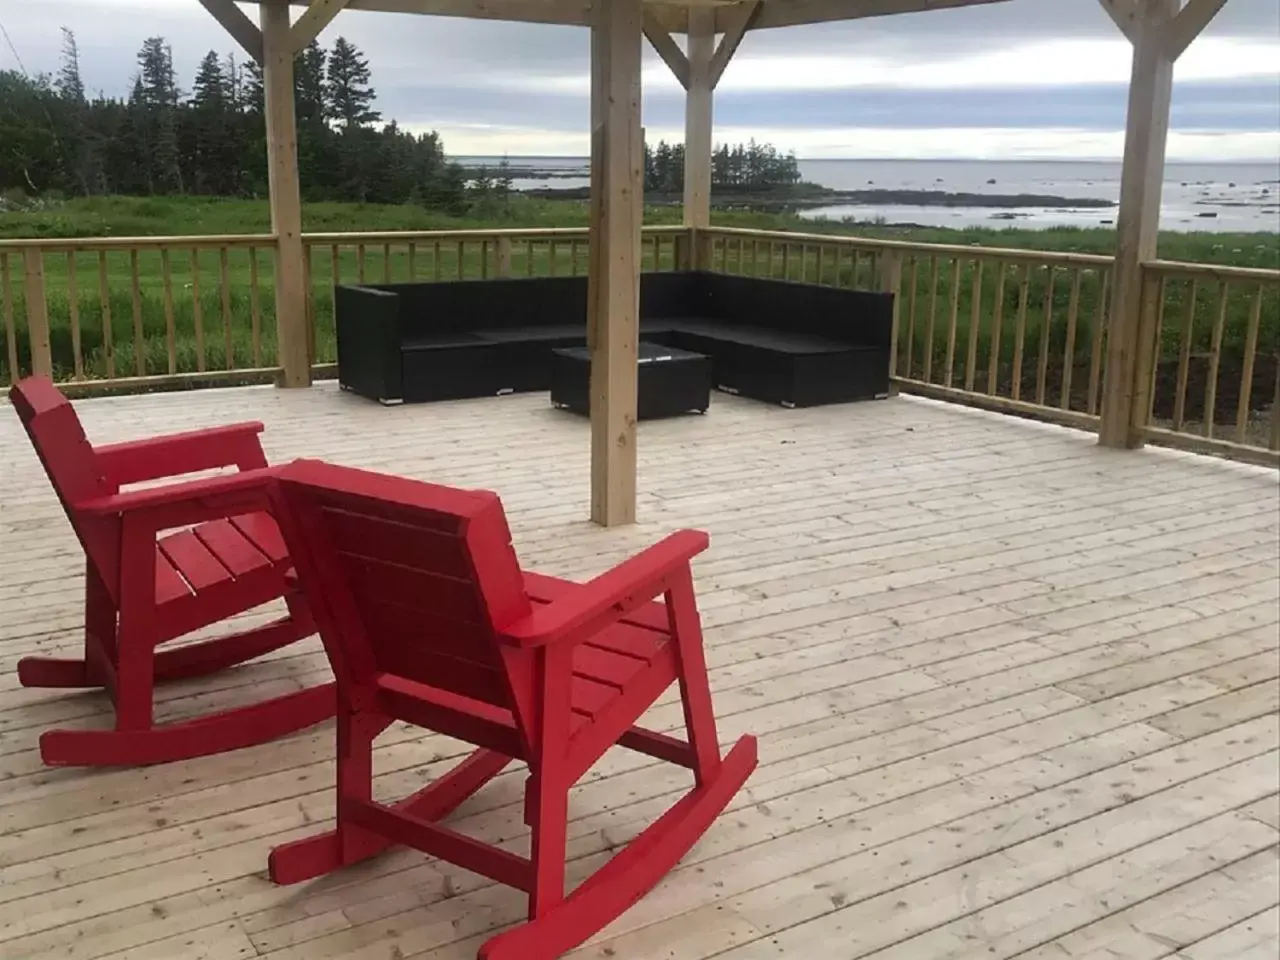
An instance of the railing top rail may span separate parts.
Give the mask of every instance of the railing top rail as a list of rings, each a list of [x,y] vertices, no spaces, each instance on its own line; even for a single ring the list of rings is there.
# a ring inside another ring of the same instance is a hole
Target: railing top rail
[[[749,237],[796,242],[835,244],[871,250],[893,250],[908,253],[948,254],[961,257],[1051,263],[1059,265],[1070,265],[1106,267],[1114,263],[1113,258],[1105,255],[949,244],[937,244],[826,234],[724,227],[710,227],[705,232],[717,235]]]
[[[420,239],[436,241],[459,241],[504,238],[515,240],[525,239],[586,238],[589,234],[589,227],[576,227],[534,228],[509,228],[403,231],[351,231],[303,233],[304,242],[312,244],[343,244],[385,242],[408,242]],[[679,225],[647,225],[642,228],[645,234],[683,234],[687,229]]]
[[[1222,281],[1253,281],[1265,283],[1280,283],[1280,270],[1273,269],[1161,260],[1143,262],[1143,268],[1163,275]]]
[[[0,239],[0,251],[35,249],[56,252],[174,247],[188,249],[193,247],[212,248],[227,246],[267,246],[276,244],[276,235],[272,233],[260,234],[120,237],[45,238]]]

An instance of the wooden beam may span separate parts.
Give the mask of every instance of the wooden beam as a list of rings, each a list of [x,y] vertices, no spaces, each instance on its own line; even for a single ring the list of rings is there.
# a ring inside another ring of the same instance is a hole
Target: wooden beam
[[[724,22],[723,35],[712,57],[709,69],[710,82],[713,90],[718,84],[723,73],[746,33],[762,10],[761,0],[747,0],[732,7],[732,15]]]
[[[1131,43],[1136,43],[1140,0],[1099,0],[1100,5],[1108,14],[1116,25]]]
[[[1004,2],[1008,0],[789,0],[785,4],[771,1],[765,3],[752,29],[766,29],[817,23],[839,21]],[[717,29],[723,33],[734,15],[734,7],[719,7],[717,13]]]
[[[698,268],[701,241],[695,232],[710,226],[711,161],[713,118],[713,83],[711,77],[711,63],[715,50],[715,13],[710,9],[689,8],[687,21],[690,80],[686,96],[683,213],[684,224],[691,229],[692,256],[690,266]]]
[[[347,6],[348,0],[314,0],[293,25],[290,31],[291,46],[295,55],[308,46],[331,23],[338,13]]]
[[[263,42],[261,30],[234,4],[233,0],[200,0],[201,5],[211,14],[254,61],[260,64],[263,62]]]
[[[643,42],[642,0],[610,0],[597,6],[592,27],[592,57],[593,187],[599,187],[599,199],[593,198],[590,241],[595,278],[589,283],[591,348],[590,403],[592,439],[591,462],[591,518],[598,524],[609,527],[636,522],[636,436],[639,323],[639,283],[643,186],[641,115],[641,57]]]
[[[1225,4],[1226,0],[1188,0],[1185,7],[1167,24],[1165,31],[1165,52],[1171,60],[1176,61],[1193,41],[1200,35]]]
[[[311,374],[308,348],[304,250],[301,229],[301,204],[297,157],[297,143],[294,92],[294,54],[291,41],[289,8],[287,2],[262,3],[263,75],[267,131],[269,189],[273,231],[276,235],[274,292],[276,311],[278,361],[282,369],[280,385],[288,387],[309,387]]]
[[[359,10],[432,15],[467,18],[586,26],[590,25],[591,9],[590,0],[540,0],[534,3],[526,0],[404,0],[349,0],[348,9]]]
[[[677,80],[687,91],[689,87],[689,60],[674,40],[671,34],[659,21],[654,13],[646,8],[643,15],[644,33],[652,46],[669,68]]]
[[[1155,331],[1142,321],[1142,263],[1156,256],[1174,63],[1165,50],[1165,27],[1178,10],[1179,0],[1141,0],[1129,92],[1120,200],[1117,218],[1117,246],[1107,334],[1107,347],[1099,443],[1112,447],[1137,447],[1143,444],[1142,430],[1147,414],[1139,379],[1150,375],[1150,352]]]

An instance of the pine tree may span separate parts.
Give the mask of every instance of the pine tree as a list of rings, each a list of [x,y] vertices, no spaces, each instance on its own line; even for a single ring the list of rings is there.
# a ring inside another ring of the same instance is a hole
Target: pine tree
[[[338,37],[328,60],[325,91],[328,117],[345,131],[367,126],[381,119],[381,114],[371,108],[376,95],[370,84],[371,74],[367,61],[357,48],[343,37]]]
[[[63,39],[61,67],[55,84],[56,88],[63,99],[78,104],[83,104],[85,100],[85,91],[81,76],[77,43],[73,32],[69,28],[61,27]]]
[[[132,98],[147,133],[151,151],[142,160],[148,164],[152,191],[157,193],[184,192],[184,185],[181,167],[176,115],[180,99],[174,71],[171,49],[160,36],[152,36],[145,41],[138,55],[140,71]]]

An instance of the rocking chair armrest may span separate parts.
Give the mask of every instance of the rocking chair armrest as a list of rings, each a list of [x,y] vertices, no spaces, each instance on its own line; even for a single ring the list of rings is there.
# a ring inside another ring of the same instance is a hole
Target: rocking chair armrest
[[[673,576],[688,568],[692,558],[707,548],[710,538],[702,531],[681,529],[568,594],[564,598],[545,605],[503,631],[500,638],[506,644],[529,648],[585,637],[657,597],[669,589]]]
[[[146,512],[156,513],[156,530],[214,518],[267,509],[269,485],[280,470],[275,467],[259,468],[124,492],[76,504],[75,511],[89,516],[102,517],[114,515],[121,516]]]
[[[235,466],[243,470],[264,467],[266,463],[259,436],[265,428],[261,422],[245,422],[94,447],[94,452],[110,483],[118,486],[192,473],[204,470]]]

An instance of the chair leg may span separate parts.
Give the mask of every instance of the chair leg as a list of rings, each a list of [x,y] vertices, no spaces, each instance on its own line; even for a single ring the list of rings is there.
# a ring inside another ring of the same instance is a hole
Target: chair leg
[[[567,838],[568,790],[552,777],[539,773],[529,779],[527,789],[533,794],[533,803],[526,803],[526,813],[532,829],[531,842],[531,861],[533,868],[533,885],[529,897],[529,918],[532,922],[558,905],[564,898],[565,866]]]
[[[720,765],[714,778],[690,791],[599,870],[559,902],[525,925],[506,931],[488,940],[479,950],[479,960],[555,960],[593,936],[640,899],[668,873],[710,827],[757,766],[757,749],[755,737],[742,736]]]
[[[85,620],[84,655],[82,659],[27,657],[18,662],[19,683],[24,687],[59,688],[107,687],[110,692],[113,684],[116,636],[116,609],[111,597],[92,563],[86,565],[85,586]]]
[[[707,671],[699,616],[697,610],[691,574],[688,570],[677,580],[667,598],[668,609],[676,645],[678,676],[688,741],[694,756],[694,770],[696,783],[701,786],[716,777],[721,763],[718,737]]]
[[[364,832],[370,838],[357,846],[354,833],[340,839],[340,828],[281,845],[270,852],[268,863],[269,876],[276,884],[292,884],[318,877],[360,859],[367,859],[394,845],[394,840]],[[442,820],[499,773],[511,762],[510,758],[489,750],[479,749],[447,774],[395,805],[394,810],[428,821]]]

